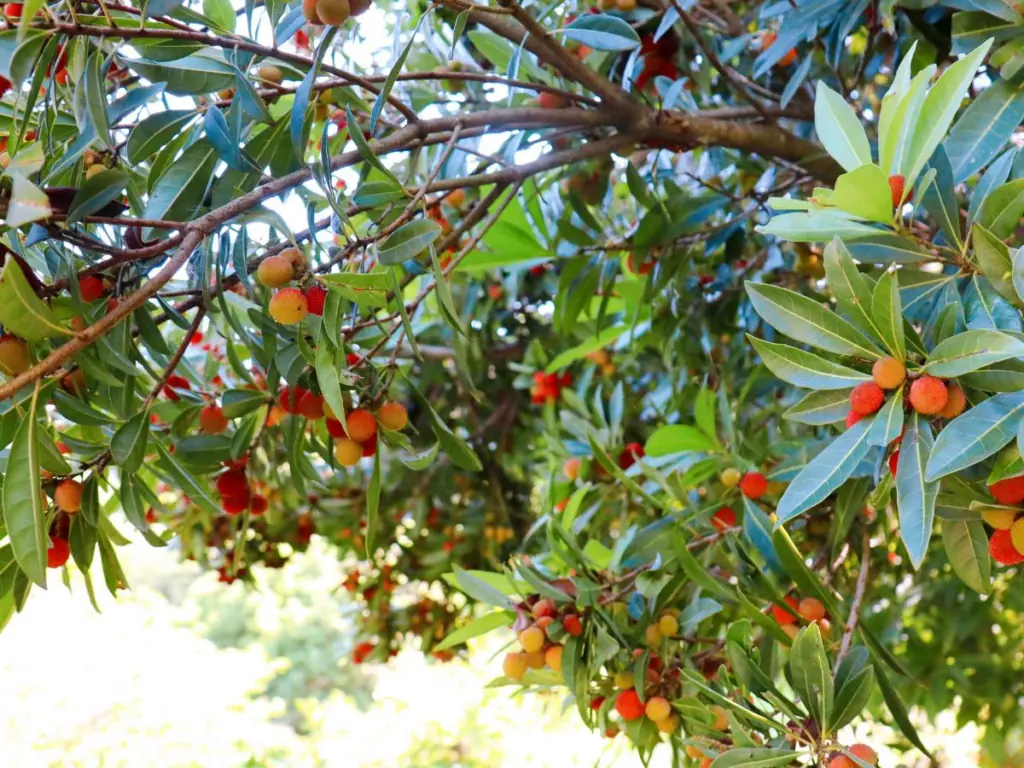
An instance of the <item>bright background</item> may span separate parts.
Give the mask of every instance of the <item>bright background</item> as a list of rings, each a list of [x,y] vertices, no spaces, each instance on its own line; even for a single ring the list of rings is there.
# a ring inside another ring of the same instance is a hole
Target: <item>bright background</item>
[[[15,616],[0,638],[0,763],[7,768],[314,768],[574,768],[578,766],[637,768],[640,764],[621,737],[612,742],[586,730],[560,694],[516,695],[511,688],[485,688],[500,672],[500,650],[507,637],[496,637],[474,646],[470,661],[428,662],[413,649],[382,665],[355,666],[348,660],[355,640],[352,618],[359,609],[339,587],[346,571],[315,538],[313,548],[280,571],[258,573],[259,589],[216,583],[216,576],[177,562],[175,553],[142,545],[125,547],[119,552],[132,588],[115,602],[97,585],[102,615],[93,612],[81,582],[70,593],[55,581],[48,592],[34,589],[24,614]],[[955,738],[923,731],[924,740],[945,750],[942,766],[961,768],[978,764],[970,731]],[[653,768],[668,768],[669,754],[656,754]],[[892,735],[875,732],[870,741],[881,747]],[[883,751],[883,768],[900,764]]]

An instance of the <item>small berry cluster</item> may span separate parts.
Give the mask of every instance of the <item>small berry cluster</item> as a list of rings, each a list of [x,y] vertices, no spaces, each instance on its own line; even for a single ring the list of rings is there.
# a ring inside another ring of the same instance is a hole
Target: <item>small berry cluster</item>
[[[518,606],[519,617],[516,623],[517,639],[522,651],[508,653],[503,662],[503,672],[510,680],[521,681],[529,669],[541,669],[545,667],[557,672],[562,669],[562,656],[564,648],[560,641],[567,637],[580,637],[584,631],[582,621],[575,609],[560,611],[553,600],[534,596]]]
[[[908,378],[904,362],[891,357],[883,357],[876,360],[872,368],[872,381],[859,384],[850,392],[850,407],[845,426],[851,427],[865,417],[875,413],[884,405],[886,392],[900,388]],[[921,375],[913,380],[909,387],[908,406],[921,415],[952,419],[960,415],[965,409],[967,402],[963,389],[955,384],[948,384],[941,379],[927,375]]]
[[[771,609],[773,617],[787,635],[791,638],[795,638],[799,631],[797,624],[798,617],[809,623],[816,623],[823,638],[828,639],[831,635],[832,626],[830,621],[827,617],[827,612],[822,602],[815,598],[806,597],[800,600],[792,596],[785,596],[785,602],[795,613],[773,604]]]
[[[247,510],[254,516],[261,516],[266,512],[269,504],[267,498],[261,494],[254,492],[250,485],[246,472],[247,459],[233,463],[216,477],[215,486],[221,497],[221,506],[229,516],[236,516]]]
[[[268,309],[271,316],[276,322],[287,325],[300,323],[308,314],[323,315],[327,292],[323,286],[314,282],[303,288],[285,286],[307,273],[308,267],[306,256],[300,249],[292,247],[284,250],[278,254],[267,257],[259,265],[256,275],[259,282],[267,288],[279,288],[271,298]]]
[[[993,530],[989,543],[990,556],[999,564],[1008,566],[1024,564],[1024,517],[1020,516],[1020,509],[993,507],[982,512],[984,520]],[[1018,507],[1024,500],[1024,475],[1001,480],[989,485],[989,490],[995,500],[1001,504]]]

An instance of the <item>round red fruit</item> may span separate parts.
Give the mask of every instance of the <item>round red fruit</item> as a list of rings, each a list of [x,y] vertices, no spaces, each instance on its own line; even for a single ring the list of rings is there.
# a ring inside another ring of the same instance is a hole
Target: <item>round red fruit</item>
[[[767,480],[765,476],[758,472],[748,472],[742,478],[739,486],[742,493],[749,498],[756,499],[762,496],[767,490]]]
[[[851,411],[863,416],[871,415],[879,409],[884,401],[884,391],[874,381],[861,383],[850,392]]]

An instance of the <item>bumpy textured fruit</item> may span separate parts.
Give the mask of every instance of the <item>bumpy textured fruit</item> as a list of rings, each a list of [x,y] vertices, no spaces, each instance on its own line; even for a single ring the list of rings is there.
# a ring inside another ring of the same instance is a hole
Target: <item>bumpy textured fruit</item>
[[[661,616],[658,622],[658,628],[662,635],[666,637],[673,637],[677,635],[679,631],[679,623],[677,618],[671,614],[666,614]]]
[[[849,753],[865,763],[872,766],[877,765],[877,753],[870,746],[863,744],[855,744],[848,749]],[[862,768],[855,761],[845,755],[838,755],[829,762],[829,768]]]
[[[548,109],[558,109],[566,106],[566,101],[564,97],[558,94],[547,92],[542,92],[538,97],[538,103],[541,108]]]
[[[1010,529],[1011,542],[1015,550],[1024,556],[1024,518],[1013,523],[1012,527]]]
[[[0,369],[6,374],[12,376],[22,373],[31,367],[31,358],[28,346],[24,340],[9,334],[0,335]]]
[[[348,438],[342,438],[336,441],[335,446],[334,455],[339,464],[346,467],[352,467],[357,465],[362,458],[363,454],[362,446],[357,442]]]
[[[50,568],[59,568],[66,564],[70,555],[70,547],[67,540],[55,537],[47,551],[47,566]]]
[[[573,637],[580,637],[583,633],[583,628],[582,623],[579,617],[573,614],[570,614],[563,619],[562,623],[566,633]]]
[[[351,15],[351,8],[348,0],[317,0],[316,5],[316,12],[322,23],[331,26],[339,26],[345,23]]]
[[[903,196],[905,188],[905,178],[901,175],[893,175],[888,178],[891,194],[892,204],[894,208],[900,205],[903,200]]]
[[[323,397],[307,390],[299,399],[297,409],[299,414],[310,420],[318,420],[324,418],[324,402]]]
[[[283,80],[283,73],[276,65],[263,65],[257,69],[257,75],[262,81],[276,85],[279,85]]]
[[[634,685],[634,676],[632,672],[627,670],[616,673],[613,679],[615,687],[622,690],[631,689]]]
[[[79,279],[78,284],[79,292],[83,301],[89,303],[100,299],[105,293],[105,286],[102,280],[93,274]]]
[[[1024,475],[1018,476],[1001,480],[989,485],[989,491],[995,500],[1001,504],[1010,505],[1017,505],[1024,500]]]
[[[628,721],[636,720],[643,716],[645,712],[645,708],[636,691],[632,689],[622,691],[617,695],[615,703],[615,709],[623,720]]]
[[[808,597],[801,600],[798,606],[798,614],[808,622],[814,622],[825,617],[826,613],[825,607],[820,601],[815,598]]]
[[[796,612],[798,612],[798,602],[795,597],[787,596],[784,600],[785,603],[795,610],[791,613],[777,605],[772,604],[772,614],[777,623],[784,625],[793,624],[797,619]]]
[[[535,603],[531,609],[532,616],[537,619],[544,618],[554,618],[557,614],[557,608],[552,600],[543,598]]]
[[[504,675],[512,680],[519,681],[523,678],[528,668],[527,662],[523,654],[514,652],[506,655],[502,666]]]
[[[664,639],[657,624],[650,624],[645,631],[645,641],[650,646],[656,646]]]
[[[758,472],[748,472],[742,478],[740,482],[740,489],[743,494],[749,498],[756,499],[764,495],[767,489],[767,480],[764,475]]]
[[[720,531],[724,531],[736,525],[737,519],[736,512],[729,507],[722,507],[714,513],[711,519],[711,523],[713,527]]]
[[[873,382],[864,382],[855,387],[850,394],[851,411],[863,416],[875,413],[882,405],[884,401],[884,391],[879,385]]]
[[[243,495],[248,491],[248,483],[244,471],[240,470],[228,470],[218,475],[215,481],[215,485],[218,492],[222,497],[235,497]]]
[[[318,24],[322,23],[317,13],[317,4],[316,0],[302,0],[302,8],[305,18],[313,24]]]
[[[258,282],[267,287],[278,288],[286,285],[295,278],[295,270],[291,261],[282,254],[276,254],[265,259],[258,266],[256,275]]]
[[[852,410],[847,413],[845,421],[845,425],[848,430],[850,428],[864,418],[864,416]]]
[[[948,398],[945,407],[939,412],[939,416],[945,419],[953,419],[962,414],[966,407],[967,403],[966,396],[962,388],[957,385],[953,384],[947,387]]]
[[[260,494],[253,494],[250,499],[249,509],[251,514],[254,516],[261,516],[267,511],[269,504],[268,499],[264,496]]]
[[[377,419],[384,428],[395,431],[399,431],[405,428],[408,423],[408,413],[406,407],[400,402],[391,401],[383,404],[377,411]]]
[[[278,291],[272,298],[269,304],[269,313],[274,320],[282,324],[289,325],[301,322],[308,313],[308,303],[303,293],[298,288],[285,288]]]
[[[1017,565],[1024,562],[1024,555],[1016,549],[1013,543],[1010,530],[995,530],[990,538],[989,545],[989,551],[992,558],[999,564],[1008,566]]]
[[[327,291],[323,286],[314,284],[305,289],[304,294],[307,300],[307,304],[309,313],[318,316],[323,316],[324,309],[327,296]]]
[[[349,437],[358,442],[363,442],[369,439],[376,434],[377,428],[377,423],[372,413],[365,409],[356,409],[347,414],[346,419],[346,425]]]
[[[530,653],[537,652],[542,650],[545,642],[545,634],[543,630],[535,626],[531,626],[521,631],[518,636],[518,642],[525,652]]]
[[[653,721],[659,721],[668,717],[672,712],[670,703],[663,697],[659,696],[655,696],[648,699],[645,708],[645,713],[647,717]]]
[[[911,384],[909,396],[910,403],[914,410],[923,415],[937,415],[946,407],[948,400],[948,389],[944,382],[936,378],[926,375],[917,379]]]
[[[655,722],[655,724],[659,731],[665,733],[673,733],[678,730],[680,722],[679,717],[673,714]]]
[[[902,385],[906,378],[906,369],[903,362],[893,357],[881,357],[872,365],[872,374],[874,383],[884,390],[892,390]]]
[[[1016,514],[1013,510],[996,508],[993,508],[982,511],[982,516],[985,523],[997,530],[1009,530],[1013,525],[1015,520]]]
[[[222,434],[228,427],[229,423],[222,410],[219,406],[212,404],[206,406],[200,411],[199,420],[200,429],[203,433],[210,434]]]

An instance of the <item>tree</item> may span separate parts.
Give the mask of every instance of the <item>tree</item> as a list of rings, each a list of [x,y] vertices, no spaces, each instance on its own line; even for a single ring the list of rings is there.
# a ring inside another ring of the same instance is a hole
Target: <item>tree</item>
[[[982,727],[990,765],[1014,763],[1005,739],[1020,730],[1021,593],[1016,569],[1023,561],[1024,273],[1014,239],[1024,207],[1024,168],[1011,141],[1022,118],[1020,11],[1010,2],[745,2],[741,0],[602,0],[598,3],[322,0],[300,4],[160,1],[146,4],[6,4],[0,47],[4,272],[0,276],[0,440],[5,454],[0,535],[0,626],[61,568],[78,570],[91,593],[95,559],[111,593],[127,586],[118,562],[121,516],[152,546],[172,546],[231,582],[282,564],[316,534],[362,562],[343,585],[366,603],[356,661],[381,660],[412,639],[443,661],[481,633],[512,627],[520,645],[504,658],[504,685],[568,688],[586,725],[629,738],[643,757],[666,748],[685,766],[874,765],[874,747],[847,743],[837,731],[857,719],[892,722],[902,735],[897,751],[930,753],[907,713],[950,710]]]

